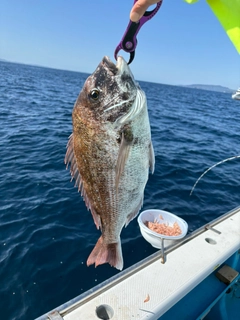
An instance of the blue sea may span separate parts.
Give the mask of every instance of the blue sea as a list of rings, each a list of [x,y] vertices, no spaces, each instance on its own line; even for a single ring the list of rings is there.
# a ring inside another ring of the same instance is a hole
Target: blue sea
[[[72,122],[71,115],[74,103],[88,75],[83,73],[58,70],[12,63],[0,62],[0,235],[0,307],[2,320],[27,320],[36,318],[116,274],[120,272],[106,264],[98,267],[86,267],[86,261],[100,234],[93,222],[91,215],[70,179],[70,173],[65,169],[64,160],[68,138],[72,131]],[[146,189],[143,210],[149,208],[163,209],[178,215],[187,221],[190,232],[239,205],[239,195],[240,159],[222,164],[210,171],[200,181],[190,197],[190,191],[196,180],[208,167],[225,158],[240,154],[239,139],[240,103],[231,99],[230,94],[138,81],[147,96],[153,143],[155,151],[156,163],[154,175],[150,175]],[[122,232],[121,236],[125,269],[157,251],[142,238],[136,218]]]

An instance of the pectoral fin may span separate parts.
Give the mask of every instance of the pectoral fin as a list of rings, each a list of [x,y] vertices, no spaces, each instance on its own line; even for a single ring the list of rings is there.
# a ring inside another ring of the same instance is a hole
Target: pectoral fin
[[[133,139],[133,135],[131,129],[127,128],[123,132],[122,131],[121,142],[119,150],[118,158],[116,166],[116,189],[118,189],[118,187],[121,175],[124,170],[125,165],[128,158],[129,153],[132,143]]]

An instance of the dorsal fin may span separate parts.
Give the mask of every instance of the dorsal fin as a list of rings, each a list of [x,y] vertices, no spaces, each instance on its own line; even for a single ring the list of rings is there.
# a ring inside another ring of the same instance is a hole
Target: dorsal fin
[[[72,179],[71,180],[75,179],[75,186],[79,187],[78,188],[78,191],[82,192],[82,182],[81,178],[77,165],[76,159],[74,154],[73,141],[73,132],[69,137],[69,139],[67,145],[67,149],[64,161],[66,165],[66,168],[67,170],[70,163],[70,171]]]
[[[91,203],[84,188],[84,184],[81,177],[78,167],[75,155],[74,154],[74,142],[73,144],[74,137],[73,132],[69,137],[69,139],[67,145],[67,149],[64,161],[66,165],[67,170],[70,163],[70,171],[72,179],[71,180],[75,179],[75,186],[77,186],[80,193],[84,200],[88,210],[89,208],[91,212],[93,217],[94,222],[97,228],[101,227],[101,223],[100,216],[99,216],[91,205]]]

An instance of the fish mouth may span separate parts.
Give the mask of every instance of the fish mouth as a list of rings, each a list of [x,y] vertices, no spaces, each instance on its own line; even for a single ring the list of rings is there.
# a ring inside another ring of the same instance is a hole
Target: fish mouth
[[[115,75],[121,75],[124,73],[129,74],[134,80],[134,78],[130,69],[127,63],[123,57],[118,55],[116,65],[111,61],[109,57],[105,56],[102,61],[102,64]]]
[[[123,57],[122,56],[118,56],[117,59],[117,61],[116,66],[118,70],[122,73],[121,71],[127,67],[129,69],[127,64]]]
[[[118,73],[118,69],[116,65],[111,61],[109,57],[105,56],[102,61],[102,65],[111,72],[115,75]]]
[[[119,74],[121,74],[126,73],[131,75],[133,79],[133,76],[127,63],[123,57],[122,56],[118,56],[117,59],[116,67],[118,70]]]
[[[123,74],[128,75],[131,77],[134,84],[137,85],[137,84],[131,71],[128,64],[122,56],[118,56],[117,60],[116,67],[118,70],[118,74],[123,75]]]

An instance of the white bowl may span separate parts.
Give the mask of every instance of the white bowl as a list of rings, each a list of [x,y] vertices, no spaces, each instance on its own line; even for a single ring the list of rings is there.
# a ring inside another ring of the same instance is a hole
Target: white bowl
[[[169,212],[161,210],[149,209],[141,212],[138,218],[138,222],[140,227],[141,234],[152,246],[156,248],[161,249],[161,239],[164,239],[164,248],[168,247],[184,237],[187,233],[188,229],[188,225],[186,221],[175,215]],[[174,223],[177,222],[182,232],[179,236],[169,236],[157,233],[151,230],[145,225],[146,221],[156,222],[161,223],[168,223],[169,226],[173,226]]]

